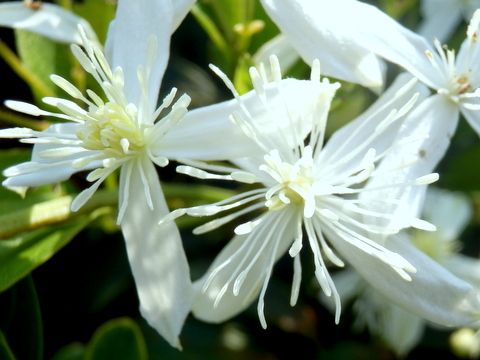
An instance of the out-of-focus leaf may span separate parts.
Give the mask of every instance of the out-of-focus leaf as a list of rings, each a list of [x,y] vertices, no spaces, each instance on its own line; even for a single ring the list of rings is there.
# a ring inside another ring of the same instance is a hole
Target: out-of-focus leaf
[[[2,332],[0,330],[0,357],[1,359],[10,360],[16,360],[16,359],[11,350]]]
[[[68,223],[42,228],[22,234],[11,239],[0,241],[0,261],[1,265],[0,274],[0,292],[5,290],[28,274],[37,267],[45,262],[49,259],[59,250],[69,242],[91,221],[90,217],[84,216]]]
[[[105,41],[106,35],[110,22],[115,16],[116,5],[114,1],[85,0],[81,2],[74,2],[72,5],[72,10],[78,15],[86,19],[90,24],[96,33],[99,40],[102,45]]]
[[[38,90],[38,88],[29,84],[37,104],[41,104],[41,98],[45,96],[59,95],[63,95],[63,91],[58,88],[50,79],[50,74],[56,74],[71,79],[71,74],[70,69],[72,56],[68,46],[63,44],[59,44],[43,36],[24,30],[15,30],[16,45],[19,56],[26,68],[30,70],[42,84],[45,87],[50,90],[51,94],[46,94]]]
[[[53,357],[49,360],[82,360],[85,355],[85,351],[86,347],[85,345],[77,342],[70,344],[63,347],[55,353]]]
[[[8,345],[15,357],[10,357],[22,360],[41,360],[43,357],[43,335],[41,314],[38,299],[33,281],[31,277],[27,277],[23,281],[19,282],[13,287],[0,295],[0,329],[3,333],[4,337],[1,341],[2,345]],[[0,352],[0,354],[8,348],[4,347]]]
[[[132,320],[128,318],[117,318],[109,321],[100,326],[95,332],[91,340],[88,344],[84,360],[147,360],[148,356],[144,338],[137,324]]]
[[[480,145],[474,145],[467,148],[451,157],[445,169],[440,174],[440,181],[441,185],[451,190],[456,190],[469,192],[470,191],[476,191],[480,190],[480,167],[471,165],[477,163],[480,156]]]

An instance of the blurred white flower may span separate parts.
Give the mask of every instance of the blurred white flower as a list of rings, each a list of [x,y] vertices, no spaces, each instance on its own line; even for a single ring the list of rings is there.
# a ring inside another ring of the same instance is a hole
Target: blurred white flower
[[[63,8],[55,4],[38,2],[40,7],[28,7],[24,1],[9,1],[0,3],[0,26],[26,30],[37,33],[59,42],[81,44],[82,40],[81,35],[78,29],[80,25],[90,39],[96,39],[96,35],[88,22],[74,13]]]
[[[478,297],[480,293],[480,261],[458,253],[460,245],[457,240],[470,220],[473,213],[470,201],[465,195],[432,188],[428,189],[423,214],[424,218],[437,226],[437,232],[426,232],[413,229],[393,236],[401,237],[400,241],[411,244],[424,253],[438,264],[432,264],[431,271],[436,271],[451,280],[459,283],[468,282],[475,288]],[[425,327],[428,323],[424,318],[400,307],[386,297],[363,279],[354,268],[349,268],[333,276],[343,304],[353,301],[353,309],[357,317],[353,327],[360,329],[367,326],[371,333],[385,341],[386,345],[396,352],[397,356],[404,357],[418,344],[422,337]],[[334,305],[331,300],[322,295],[320,300],[334,312]],[[413,277],[412,284],[417,279]]]
[[[429,40],[435,38],[442,42],[448,40],[462,20],[469,22],[476,9],[480,8],[480,0],[423,0],[421,3],[421,11],[423,18],[418,28],[417,32]]]

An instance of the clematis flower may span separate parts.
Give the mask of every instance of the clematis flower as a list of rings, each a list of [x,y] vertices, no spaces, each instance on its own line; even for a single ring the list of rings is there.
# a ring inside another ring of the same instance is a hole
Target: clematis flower
[[[10,108],[35,116],[49,115],[68,122],[52,125],[42,133],[25,128],[3,129],[0,134],[4,138],[20,138],[22,142],[35,144],[31,161],[6,169],[3,173],[8,177],[2,184],[7,187],[31,187],[65,180],[78,171],[92,170],[86,179],[93,184],[77,196],[72,204],[72,211],[78,210],[93,194],[109,174],[120,168],[119,205],[118,221],[122,230],[140,302],[140,311],[150,324],[173,346],[180,347],[178,336],[192,301],[192,290],[188,265],[182,246],[178,229],[172,225],[161,231],[156,227],[157,218],[168,212],[154,165],[165,166],[169,160],[158,152],[156,146],[170,127],[175,126],[187,111],[189,97],[184,95],[174,103],[175,88],[164,100],[160,107],[156,106],[160,84],[167,61],[170,35],[188,10],[192,1],[142,1],[132,3],[119,1],[116,19],[108,34],[109,56],[108,62],[95,38],[88,38],[83,29],[78,30],[83,49],[76,45],[72,45],[72,51],[83,67],[99,84],[105,94],[96,94],[90,90],[84,95],[68,81],[56,75],[51,76],[52,81],[71,96],[87,105],[85,110],[68,99],[46,98],[45,102],[56,107],[60,113],[51,113],[29,104],[11,101],[5,102]],[[53,8],[48,6],[37,11],[26,22],[36,18],[43,12]],[[37,25],[48,33],[52,30],[48,22]],[[147,14],[162,14],[163,20],[159,23]],[[167,114],[161,113],[167,108],[171,108]]]
[[[229,210],[234,212],[206,223],[194,229],[194,233],[205,233],[251,212],[262,211],[261,215],[236,227],[234,237],[215,259],[205,275],[193,284],[197,292],[192,309],[194,315],[200,319],[211,322],[221,322],[239,313],[259,297],[257,308],[262,327],[267,327],[264,312],[264,298],[275,262],[287,253],[294,261],[294,271],[290,303],[294,306],[298,297],[301,279],[300,253],[306,241],[314,255],[315,275],[323,292],[335,300],[337,323],[341,312],[339,295],[326,266],[330,263],[344,267],[343,257],[361,269],[365,277],[383,293],[394,292],[398,303],[441,323],[454,324],[471,320],[472,312],[479,311],[480,307],[469,285],[452,283],[423,266],[421,257],[407,245],[393,250],[383,241],[386,236],[398,232],[401,228],[410,226],[434,231],[433,225],[409,215],[393,222],[391,213],[369,210],[368,203],[403,205],[394,197],[385,197],[384,189],[406,189],[431,183],[437,179],[437,174],[404,174],[403,170],[416,162],[417,158],[406,153],[382,168],[378,166],[391,152],[422,139],[426,134],[397,138],[403,115],[410,110],[419,94],[414,80],[407,81],[404,75],[364,114],[338,131],[325,143],[325,129],[330,103],[338,84],[330,84],[326,79],[320,81],[319,62],[313,62],[311,82],[324,90],[303,115],[301,124],[311,132],[305,143],[304,129],[294,124],[286,131],[279,130],[277,138],[264,136],[263,130],[224,74],[218,72],[241,104],[241,112],[232,113],[231,118],[257,145],[258,153],[254,156],[231,160],[235,168],[222,168],[198,162],[179,167],[176,171],[200,178],[222,179],[257,184],[253,189],[214,204],[175,210],[159,222],[163,225],[184,214],[195,216],[211,216]],[[257,95],[267,109],[274,109],[264,91],[266,84],[256,70],[252,67],[251,76]],[[281,118],[296,119],[299,115],[287,103],[281,107],[282,113],[270,118],[272,126]],[[272,69],[278,93],[283,94],[286,89],[280,81],[281,72],[276,58],[272,56]],[[396,182],[387,181],[371,186],[372,179],[383,179],[390,172],[397,174]],[[419,268],[422,273],[416,282],[410,280]],[[431,302],[432,296],[439,297],[440,301]],[[418,291],[426,286],[429,290]]]
[[[169,213],[154,165],[166,166],[170,160],[222,160],[245,156],[256,152],[256,144],[245,136],[242,131],[229,121],[228,116],[232,111],[240,111],[236,100],[221,103],[187,113],[188,95],[183,95],[175,102],[175,88],[163,101],[160,106],[156,106],[159,87],[167,61],[170,35],[188,10],[191,1],[139,1],[135,6],[120,0],[116,18],[109,29],[105,57],[100,45],[81,32],[83,50],[74,44],[72,51],[84,68],[97,80],[104,94],[96,94],[90,90],[84,95],[65,79],[54,75],[51,79],[72,97],[85,104],[86,110],[69,100],[46,97],[45,102],[58,108],[58,113],[47,112],[27,103],[8,101],[7,106],[34,116],[52,115],[67,122],[53,125],[41,132],[20,128],[0,130],[0,138],[20,138],[22,142],[34,144],[32,160],[5,170],[6,179],[2,185],[12,188],[37,186],[62,181],[79,171],[92,170],[86,178],[93,184],[77,196],[72,205],[73,212],[81,207],[93,194],[107,176],[118,168],[120,172],[118,221],[123,232],[140,302],[141,313],[154,328],[174,346],[180,347],[178,336],[192,302],[192,291],[189,270],[178,230],[173,222],[161,228],[157,227],[158,220]],[[288,85],[286,94],[299,112],[317,96],[318,89],[307,82],[290,79],[282,81]],[[260,121],[276,111],[262,107],[262,102],[250,92],[242,97]],[[264,89],[275,109],[282,99],[272,88]],[[266,129],[266,136],[274,136],[274,132],[291,124],[286,121],[278,121],[276,125]],[[155,19],[144,14],[164,14],[160,25]],[[137,24],[134,31],[130,26],[131,22]]]
[[[399,65],[433,90],[434,94],[420,103],[417,108],[408,114],[404,122],[404,137],[419,131],[430,134],[420,146],[422,156],[417,166],[431,172],[443,157],[450,143],[450,139],[455,132],[461,113],[475,131],[480,135],[480,83],[480,46],[477,40],[480,21],[480,10],[475,12],[468,27],[467,36],[456,56],[454,50],[447,50],[435,39],[433,45],[423,37],[409,30],[373,6],[354,0],[341,0],[333,2],[326,0],[262,0],[263,7],[304,58],[313,56],[317,54],[328,63],[333,63],[335,67],[342,67],[345,72],[358,72],[359,66],[350,58],[355,57],[356,46],[362,46],[376,56]],[[338,76],[347,80],[362,84],[362,82]],[[324,49],[335,49],[331,54]]]
[[[474,287],[480,297],[480,261],[458,253],[459,247],[457,239],[470,220],[472,213],[471,205],[468,199],[463,195],[433,188],[429,188],[425,203],[424,216],[426,220],[437,225],[437,232],[425,232],[414,229],[393,236],[402,237],[401,241],[410,243],[426,254],[424,261],[428,262],[431,270],[448,278],[453,282],[462,283],[468,282]],[[381,338],[400,357],[405,357],[421,340],[427,321],[418,315],[401,308],[392,302],[363,279],[354,269],[350,268],[334,275],[333,277],[344,304],[355,299],[353,309],[356,315],[355,328],[368,327],[371,333]],[[333,311],[333,303],[323,295],[320,300]]]
[[[423,0],[421,3],[421,12],[423,19],[418,28],[417,32],[427,39],[437,38],[441,42],[448,40],[458,25],[463,20],[469,22],[474,12],[480,7],[480,0]]]
[[[80,44],[82,40],[78,29],[80,25],[89,38],[95,39],[96,35],[88,22],[84,19],[69,11],[57,5],[48,3],[39,3],[39,7],[28,7],[25,1],[9,1],[0,3],[0,26],[26,30],[37,33],[59,42]]]

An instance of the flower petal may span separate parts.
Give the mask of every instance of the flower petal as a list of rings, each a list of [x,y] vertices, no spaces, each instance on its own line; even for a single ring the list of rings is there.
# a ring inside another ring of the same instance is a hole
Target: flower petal
[[[163,138],[156,151],[169,158],[189,158],[205,160],[216,160],[237,158],[258,154],[260,150],[254,141],[246,137],[242,130],[229,119],[230,115],[234,112],[243,113],[236,99],[192,110],[187,113],[178,125],[172,128]],[[291,79],[285,79],[280,82],[281,91],[278,90],[276,83],[267,84],[265,92],[268,100],[268,109],[253,90],[241,96],[242,101],[256,123],[263,129],[262,133],[271,136],[279,136],[279,127],[285,132],[295,126],[301,126],[305,131],[309,128],[308,122],[312,120],[313,110],[322,95],[329,86],[321,83]],[[284,111],[289,108],[289,115]]]
[[[277,210],[276,214],[267,213],[262,217],[264,222],[248,235],[236,235],[232,239],[217,256],[207,272],[202,278],[194,282],[194,287],[196,295],[192,309],[193,314],[198,318],[208,322],[219,323],[236,315],[249,306],[258,296],[268,273],[268,264],[271,259],[272,253],[264,248],[265,244],[265,237],[258,237],[250,242],[248,247],[244,245],[247,238],[260,228],[269,232],[270,226],[265,229],[264,225],[272,225],[282,212]],[[291,216],[284,222],[288,225],[282,224],[272,229],[273,233],[271,242],[278,242],[278,248],[275,254],[275,262],[286,253],[293,241],[295,225],[294,221],[299,219],[295,216]],[[215,307],[216,300],[224,287],[228,283],[235,271],[238,271],[234,279],[238,277],[241,272],[247,268],[257,255],[258,256],[243,282],[239,291],[238,295],[234,295],[231,284]],[[204,292],[203,288],[211,276],[215,276]],[[217,273],[216,270],[219,266],[223,266]]]
[[[376,56],[382,57],[403,67],[423,82],[429,86],[434,86],[429,79],[436,79],[436,74],[424,52],[431,47],[425,39],[404,27],[375,7],[355,0],[299,0],[295,1],[285,0],[262,0],[265,9],[282,31],[290,40],[305,61],[310,61],[317,57],[322,65],[323,73],[330,76],[372,87],[382,87],[382,68]]]
[[[387,299],[409,311],[435,323],[447,326],[460,326],[472,321],[480,315],[480,303],[475,290],[470,284],[458,278],[410,244],[397,236],[391,236],[386,241],[385,248],[398,253],[410,262],[418,271],[414,274],[410,274],[412,281],[407,281],[402,278],[388,265],[361,250],[348,244],[333,234],[329,234],[329,238],[338,252],[375,288],[383,294]]]
[[[14,1],[10,2],[5,2],[0,4],[0,26],[10,27],[16,29],[22,29],[37,33],[59,42],[81,44],[81,39],[78,27],[80,24],[91,39],[96,39],[95,33],[87,21],[71,12],[66,10],[59,6],[47,3],[42,3],[41,8],[36,10],[30,8],[26,6],[20,1]]]
[[[49,184],[57,183],[68,179],[75,173],[86,170],[90,170],[101,166],[101,161],[92,161],[86,166],[79,168],[72,167],[72,162],[77,159],[93,154],[93,151],[87,150],[75,145],[66,145],[47,143],[36,143],[33,148],[31,161],[8,168],[4,172],[12,174],[2,184],[7,187],[34,187]],[[69,139],[76,138],[75,133],[75,128],[78,124],[70,123],[61,123],[50,126],[40,134],[44,134],[48,142],[48,137],[62,139]],[[63,148],[71,148],[76,146],[79,150],[68,156],[62,157],[44,157],[38,155],[47,151],[61,150]],[[39,134],[38,138],[43,138]],[[18,173],[18,176],[13,174]]]
[[[174,13],[172,1],[162,1],[140,0],[134,2],[119,0],[117,9],[116,17],[110,25],[105,46],[105,53],[113,70],[119,65],[123,70],[125,81],[125,94],[129,103],[140,104],[141,89],[137,78],[137,67],[141,65],[147,68],[147,48],[150,36],[155,35],[157,39],[156,57],[150,74],[147,92],[149,97],[150,114],[154,111],[156,105],[161,82],[168,62],[171,32]],[[136,24],[133,32],[131,24]]]
[[[191,306],[193,295],[188,263],[183,249],[180,234],[175,224],[171,222],[161,227],[157,226],[158,221],[169,212],[160,185],[159,179],[153,164],[149,161],[144,161],[142,165],[148,185],[154,208],[153,212],[149,207],[142,178],[135,163],[123,166],[121,171],[120,190],[120,203],[128,201],[121,225],[126,244],[129,261],[135,281],[140,303],[140,310],[143,317],[173,346],[180,347],[178,336]],[[124,195],[128,193],[128,200]]]
[[[473,206],[468,196],[460,192],[451,192],[430,186],[427,191],[423,213],[424,219],[437,226],[437,231],[435,235],[438,239],[436,243],[453,241],[457,240],[465,228],[472,218],[473,212]]]
[[[398,135],[397,140],[428,134],[428,138],[404,144],[394,149],[381,161],[376,170],[381,176],[371,177],[365,187],[366,189],[380,187],[386,184],[407,183],[432,172],[443,157],[450,143],[450,139],[456,128],[459,117],[458,107],[443,95],[433,95],[422,102],[408,114]],[[394,215],[391,220],[390,226],[399,229],[406,226],[405,221],[419,215],[423,202],[425,186],[406,186],[402,187],[390,187],[384,190],[372,191],[365,191],[360,194],[360,199],[372,198],[372,210]],[[401,160],[412,156],[417,157],[417,161],[408,167],[399,168]],[[401,206],[382,204],[374,201],[379,198],[399,200]],[[397,169],[392,172],[388,169]]]
[[[449,39],[456,27],[460,23],[462,16],[462,12],[461,5],[455,1],[447,0],[449,1],[442,0],[438,1],[432,0],[425,0],[421,2],[421,7],[423,19],[416,32],[429,40],[436,38],[442,43]]]
[[[407,91],[402,91],[402,96],[395,96],[412,78],[410,74],[403,73],[398,76],[390,87],[362,114],[338,130],[330,137],[317,161],[318,163],[336,161],[340,162],[351,155],[352,150],[365,145],[365,140],[372,136],[372,129],[376,129],[379,124],[385,120],[390,112],[395,109],[398,110],[402,108],[415,93],[419,92],[419,97],[418,102],[426,98],[429,91],[424,85],[417,83]],[[378,154],[386,150],[392,143],[403,121],[399,120],[392,124],[389,129],[370,141],[365,149],[374,148]],[[365,154],[365,152],[359,152],[357,156],[344,163],[343,168],[347,169],[351,168],[359,163]]]
[[[474,131],[480,136],[480,111],[478,110],[474,110],[466,109],[465,107],[461,107],[461,110],[462,114],[465,118]]]
[[[349,13],[344,11],[350,4],[345,5],[342,1],[328,1],[328,4],[315,0],[290,1],[276,0],[262,0],[262,4],[266,11],[300,55],[306,63],[311,64],[314,59],[319,59],[322,67],[322,74],[340,79],[361,84],[370,87],[381,88],[383,83],[383,65],[368,47],[364,46],[354,38],[352,31],[356,31],[350,21],[352,17],[362,17],[361,13],[353,12]]]

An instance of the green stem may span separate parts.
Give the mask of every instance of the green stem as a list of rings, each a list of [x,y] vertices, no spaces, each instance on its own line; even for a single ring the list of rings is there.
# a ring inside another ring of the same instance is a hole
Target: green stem
[[[214,44],[225,57],[227,59],[229,58],[230,50],[227,42],[218,28],[215,24],[210,18],[201,8],[198,4],[195,4],[191,10],[192,15],[196,18],[197,22],[200,24],[211,40]]]
[[[41,131],[47,128],[50,124],[50,122],[44,120],[30,119],[30,118],[7,111],[1,110],[0,108],[0,121],[7,124],[17,127],[26,127],[32,129],[36,131]]]
[[[88,214],[101,207],[116,206],[118,202],[118,193],[110,191],[97,191],[94,195],[79,211],[74,213],[70,209],[71,204],[75,197],[74,195],[70,195],[36,204],[26,209],[22,209],[2,216],[0,216],[0,239],[7,239],[26,231],[30,231],[44,226],[61,223],[79,216],[83,214]]]
[[[0,55],[3,59],[12,69],[15,73],[27,83],[32,90],[36,90],[40,95],[42,97],[54,97],[55,93],[51,90],[34,74],[26,67],[24,65],[12,50],[0,39]]]
[[[100,208],[110,207],[114,207],[118,205],[118,191],[106,190],[99,190],[92,197],[78,212],[71,212],[71,204],[76,195],[69,195],[36,204],[28,208],[19,210],[0,216],[0,239],[7,239],[26,231],[30,231],[45,226],[61,223],[75,218],[84,214],[89,214]],[[189,203],[193,200],[198,200],[204,203],[210,203],[222,200],[234,195],[237,192],[210,186],[191,186],[171,184],[163,184],[162,187],[167,199],[178,198],[185,200]]]

